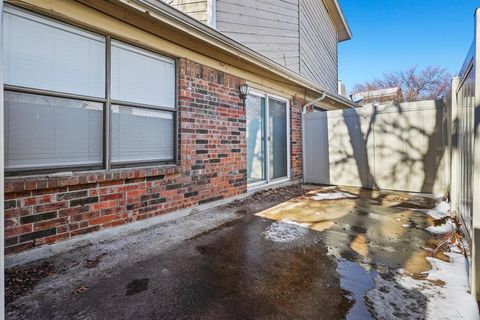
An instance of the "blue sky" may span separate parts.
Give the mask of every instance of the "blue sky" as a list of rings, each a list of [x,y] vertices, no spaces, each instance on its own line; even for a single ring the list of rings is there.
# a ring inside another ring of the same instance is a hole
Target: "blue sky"
[[[473,39],[474,25],[473,15],[475,7],[480,7],[480,0],[339,0],[353,35],[351,40],[339,43],[339,79],[343,81],[349,92],[356,83],[382,76],[384,73],[401,70],[416,65],[420,67],[431,65],[445,67],[452,75],[458,72]]]

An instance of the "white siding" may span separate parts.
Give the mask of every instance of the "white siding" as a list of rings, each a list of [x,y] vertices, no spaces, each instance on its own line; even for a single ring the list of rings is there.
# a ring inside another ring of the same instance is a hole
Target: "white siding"
[[[300,67],[298,9],[298,0],[244,0],[240,1],[236,0],[217,0],[217,29],[233,39],[240,42],[258,52],[299,73]]]
[[[300,73],[311,80],[316,82],[337,93],[338,80],[337,37],[337,32],[332,20],[323,2],[319,0],[300,0],[299,6],[300,10]]]
[[[165,0],[163,1],[191,16],[204,23],[207,23],[208,15],[208,0]]]

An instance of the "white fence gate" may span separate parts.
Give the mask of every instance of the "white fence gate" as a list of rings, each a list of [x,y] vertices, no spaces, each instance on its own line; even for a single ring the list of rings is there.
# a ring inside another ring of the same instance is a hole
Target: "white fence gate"
[[[362,108],[306,113],[303,118],[304,181],[319,184],[358,186],[374,189],[387,189],[417,192],[446,192],[449,178],[448,164],[447,115],[444,100],[433,100],[382,106],[366,106]]]

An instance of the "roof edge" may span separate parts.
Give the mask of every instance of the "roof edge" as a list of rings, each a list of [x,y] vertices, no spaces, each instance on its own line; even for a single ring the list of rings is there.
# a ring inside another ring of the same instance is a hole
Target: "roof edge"
[[[202,41],[235,55],[239,58],[250,62],[281,77],[290,81],[295,84],[318,94],[325,92],[327,97],[335,103],[339,103],[343,107],[352,108],[356,108],[361,106],[351,101],[340,95],[325,88],[276,62],[268,58],[238,42],[228,37],[222,33],[214,29],[161,1],[157,0],[117,0],[125,5],[144,12],[152,17],[190,34]]]
[[[338,36],[338,41],[340,42],[352,39],[352,34],[350,28],[339,3],[338,0],[324,0],[325,5],[330,13],[335,24],[337,28]]]

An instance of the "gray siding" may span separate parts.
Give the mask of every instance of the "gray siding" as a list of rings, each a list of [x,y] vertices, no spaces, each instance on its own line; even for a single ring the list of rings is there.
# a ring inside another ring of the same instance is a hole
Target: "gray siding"
[[[318,0],[300,0],[299,6],[300,10],[300,73],[311,80],[318,83],[337,93],[338,80],[337,33],[335,26],[326,9],[322,1]]]
[[[216,29],[235,40],[266,56],[332,91],[336,93],[338,84],[337,41],[337,30],[322,0],[216,0]],[[163,0],[166,2],[203,22],[207,24],[208,12],[208,0]]]
[[[240,42],[258,52],[295,71],[300,72],[299,30],[298,0],[217,0],[216,7],[217,29],[233,39]]]
[[[204,23],[207,23],[208,14],[207,13],[207,0],[165,0],[163,1],[191,16]]]

